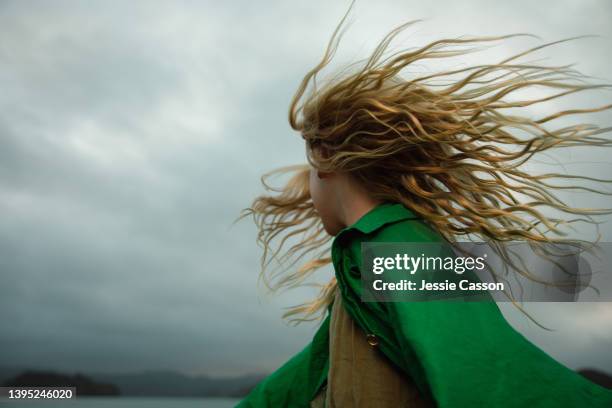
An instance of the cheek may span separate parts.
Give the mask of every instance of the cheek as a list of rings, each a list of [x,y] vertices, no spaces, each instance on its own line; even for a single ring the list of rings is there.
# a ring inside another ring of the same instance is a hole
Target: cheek
[[[311,169],[310,173],[309,182],[309,186],[310,194],[314,205],[317,210],[320,204],[321,189],[320,182],[317,176],[315,171]]]
[[[309,189],[310,187],[310,195],[314,206],[316,210],[323,219],[328,216],[328,208],[327,202],[328,198],[325,193],[325,188],[324,181],[317,176],[316,171],[311,171],[310,176]]]
[[[315,171],[311,171],[309,185],[311,198],[314,206],[322,221],[325,230],[331,235],[335,235],[341,228],[336,219],[329,201],[329,194],[326,194],[326,188],[330,187],[325,185],[325,181],[322,180],[317,176]]]

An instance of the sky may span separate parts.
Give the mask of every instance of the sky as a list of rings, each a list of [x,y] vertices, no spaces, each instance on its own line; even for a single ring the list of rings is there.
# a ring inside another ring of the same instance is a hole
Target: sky
[[[318,62],[334,29],[351,2],[347,1],[158,1],[108,1],[0,2],[0,277],[0,365],[91,372],[130,372],[142,370],[174,370],[186,373],[225,376],[272,371],[307,344],[316,329],[315,323],[292,327],[280,319],[285,307],[306,301],[314,292],[304,289],[271,296],[257,286],[261,249],[255,244],[256,228],[249,219],[230,225],[262,190],[259,176],[277,167],[305,162],[303,140],[288,126],[288,104],[304,74]],[[424,19],[399,37],[399,45],[412,48],[443,36],[490,35],[529,31],[546,42],[588,33],[599,36],[559,45],[537,55],[546,63],[575,63],[581,72],[610,81],[612,3],[602,0],[544,2],[524,1],[429,2],[403,1],[357,2],[331,68],[365,58],[388,31],[405,20]],[[594,367],[612,371],[612,303],[566,304],[529,304],[528,311],[554,331],[544,331],[507,305],[500,305],[511,324],[540,347],[569,367]],[[599,149],[576,153],[574,169],[597,176],[611,169],[609,154]],[[492,55],[509,55],[539,41],[525,38],[495,47]],[[610,222],[601,227],[605,238],[612,240]],[[591,102],[610,101],[609,93],[597,95]],[[612,123],[609,112],[596,120]],[[328,268],[320,275],[329,278],[334,272]]]

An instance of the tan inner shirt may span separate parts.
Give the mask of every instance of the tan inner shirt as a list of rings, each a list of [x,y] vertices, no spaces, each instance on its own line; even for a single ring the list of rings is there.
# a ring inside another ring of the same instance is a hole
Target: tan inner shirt
[[[401,407],[435,407],[433,403],[423,397],[410,377],[395,367],[380,351],[377,346],[369,343],[376,343],[376,339],[367,336],[353,320],[342,305],[342,299],[339,289],[336,289],[334,302],[331,309],[329,355],[330,361],[327,384],[321,390],[311,403],[311,408],[336,407],[372,407],[381,408],[392,407],[396,408]]]

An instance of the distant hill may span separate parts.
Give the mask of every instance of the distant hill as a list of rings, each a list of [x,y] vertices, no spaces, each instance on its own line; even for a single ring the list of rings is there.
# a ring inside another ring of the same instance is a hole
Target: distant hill
[[[111,382],[118,385],[123,395],[138,396],[182,396],[205,397],[240,397],[245,395],[265,376],[261,375],[250,375],[228,378],[213,378],[206,376],[189,376],[170,371],[150,371],[130,374],[92,374],[92,377],[98,381]]]
[[[78,395],[101,395],[191,397],[243,397],[264,378],[264,374],[243,375],[238,377],[218,378],[203,376],[190,376],[171,371],[150,371],[131,373],[103,373],[75,374],[71,375],[54,372],[50,370],[31,370],[13,367],[0,367],[0,385],[5,386],[9,385],[28,386],[76,386]],[[587,379],[608,389],[612,389],[612,376],[600,370],[585,368],[576,371]]]
[[[81,374],[70,375],[46,370],[34,370],[11,367],[0,367],[0,384],[6,383],[35,386],[64,386],[81,384],[77,391],[80,395],[84,395],[80,389],[87,390],[88,384],[116,387],[116,392],[122,396],[169,396],[176,397],[180,396],[191,397],[243,397],[266,376],[262,374],[245,375],[237,377],[219,378],[204,376],[190,376],[171,371],[148,371],[132,373],[89,373],[85,376]],[[116,395],[114,394],[89,394],[93,395]],[[98,390],[104,390],[104,388],[92,388]]]
[[[69,375],[46,371],[35,371],[26,371],[4,381],[2,386],[23,387],[76,387],[76,391],[77,395],[116,396],[120,394],[118,387],[112,384],[95,382],[90,378],[81,374]]]

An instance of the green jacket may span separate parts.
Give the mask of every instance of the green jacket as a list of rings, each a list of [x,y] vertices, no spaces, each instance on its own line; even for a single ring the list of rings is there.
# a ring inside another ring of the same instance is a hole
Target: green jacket
[[[422,393],[430,395],[439,407],[612,407],[612,391],[595,384],[555,360],[525,338],[508,324],[495,302],[360,302],[361,289],[360,272],[362,242],[443,242],[441,236],[401,204],[385,203],[374,208],[355,223],[339,232],[332,242],[332,259],[338,284],[347,311],[364,332],[378,336],[380,350],[395,364],[414,380]],[[326,380],[329,364],[328,356],[330,307],[326,316],[311,342],[282,366],[259,383],[236,407],[307,407]]]

